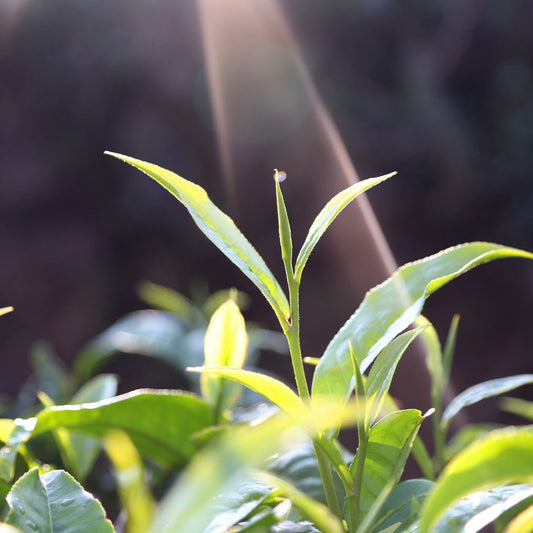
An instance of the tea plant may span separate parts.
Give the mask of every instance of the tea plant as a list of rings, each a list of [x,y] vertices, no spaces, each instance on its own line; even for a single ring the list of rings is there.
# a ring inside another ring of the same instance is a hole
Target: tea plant
[[[338,193],[317,215],[298,254],[294,257],[290,223],[281,187],[285,174],[276,171],[274,177],[281,253],[286,276],[287,293],[234,222],[214,205],[201,187],[161,167],[118,154],[110,154],[137,167],[166,188],[185,206],[202,232],[257,286],[274,311],[288,345],[297,391],[275,378],[246,367],[249,338],[242,315],[232,296],[215,310],[205,334],[203,363],[196,361],[189,370],[200,375],[200,393],[142,390],[119,396],[90,377],[100,363],[128,344],[120,333],[140,331],[129,319],[102,335],[81,354],[74,368],[79,382],[89,379],[67,405],[54,405],[53,399],[41,394],[45,407],[30,417],[0,420],[0,475],[7,504],[6,523],[23,531],[114,531],[97,500],[65,471],[47,466],[31,444],[52,432],[69,470],[83,483],[100,448],[106,450],[126,517],[126,530],[133,532],[294,532],[354,533],[406,531],[478,531],[488,523],[500,521],[512,533],[531,522],[533,484],[533,427],[507,428],[472,439],[464,432],[461,445],[446,440],[450,422],[463,407],[533,382],[530,374],[486,382],[462,392],[444,409],[443,394],[449,379],[458,320],[454,319],[444,350],[432,325],[421,314],[425,300],[443,285],[484,262],[510,257],[533,258],[533,254],[493,243],[477,242],[463,244],[399,268],[388,280],[369,291],[359,307],[333,338],[315,367],[310,389],[306,379],[301,348],[299,291],[306,262],[327,228],[353,199],[393,175],[361,181]],[[433,410],[425,414],[415,409],[398,409],[388,392],[398,361],[416,336],[426,344]],[[279,412],[257,410],[238,418],[239,384],[249,388],[273,404]],[[156,286],[151,299],[193,320],[199,315],[189,303]],[[432,418],[435,448],[433,458],[417,435],[425,418]],[[407,457],[413,453],[427,479],[401,480]],[[156,342],[160,335],[152,330],[142,350],[148,355],[168,353],[169,346]],[[338,440],[339,429],[351,425],[357,427],[354,450],[346,450]],[[182,471],[168,489],[167,475]],[[162,498],[152,495],[159,479]],[[154,481],[148,484],[144,473],[148,468]]]

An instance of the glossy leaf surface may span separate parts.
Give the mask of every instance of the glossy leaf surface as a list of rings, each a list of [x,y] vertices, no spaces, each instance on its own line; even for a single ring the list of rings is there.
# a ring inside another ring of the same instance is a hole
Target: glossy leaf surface
[[[520,250],[491,243],[473,242],[447,249],[427,258],[404,265],[387,280],[369,291],[358,309],[333,338],[323,355],[315,371],[313,382],[313,395],[327,395],[346,399],[354,388],[348,344],[351,342],[362,372],[368,368],[382,349],[418,317],[422,309],[426,298],[448,282],[477,266],[490,261],[503,258],[514,257],[533,259],[533,254]]]
[[[306,407],[294,391],[280,381],[267,375],[257,372],[235,368],[225,367],[217,367],[205,366],[201,367],[189,368],[190,371],[213,374],[231,379],[251,389],[260,394],[276,405],[282,410],[290,416],[294,418],[301,416]]]
[[[504,483],[521,482],[529,483],[533,482],[533,427],[529,426],[520,429],[512,428],[493,432],[485,438],[478,440],[450,461],[440,477],[434,490],[425,503],[421,517],[419,533],[427,533],[432,530],[440,518],[449,507],[461,498],[474,492],[495,487]]]
[[[38,469],[34,468],[28,472],[16,482],[7,498],[10,509],[7,519],[7,523],[17,527],[25,533],[76,533],[83,531],[91,531],[91,533],[110,533],[114,531],[112,524],[105,518],[105,514],[101,505],[94,497],[84,490],[78,482],[67,473],[61,470],[55,470],[40,475]]]
[[[35,436],[61,427],[89,435],[101,437],[112,429],[120,429],[129,435],[141,453],[164,466],[170,467],[183,465],[197,450],[191,439],[195,433],[211,425],[213,421],[211,410],[207,404],[195,396],[178,391],[139,390],[103,401],[78,405],[57,406],[45,409],[35,418],[26,420],[27,430],[23,437],[23,442]]]
[[[391,480],[398,482],[411,449],[413,442],[423,418],[419,410],[403,410],[387,415],[371,428],[369,435],[368,447],[363,472],[363,478],[361,492],[361,509],[363,516],[367,513],[380,494]]]
[[[389,390],[398,362],[411,342],[423,331],[423,327],[407,332],[401,335],[386,346],[376,359],[370,371],[366,381],[365,390],[367,405],[367,413],[366,427],[371,426],[379,413],[382,407]]]
[[[203,188],[187,180],[172,172],[153,164],[116,153],[105,152],[110,155],[128,163],[145,173],[165,188],[172,194],[186,207],[196,224],[205,235],[258,287],[275,311],[280,321],[286,319],[290,314],[287,298],[282,289],[262,258],[236,226],[233,221],[212,202]]]
[[[487,398],[497,396],[524,385],[533,383],[533,374],[525,374],[490,380],[477,384],[467,389],[458,395],[452,400],[443,413],[442,420],[443,424],[448,424],[459,411],[465,407],[476,403]]]
[[[378,184],[395,175],[395,173],[390,174],[357,182],[339,193],[332,198],[319,213],[313,222],[310,228],[307,236],[298,255],[295,265],[295,278],[300,281],[303,269],[311,253],[324,233],[331,224],[344,208],[358,196]]]
[[[86,477],[91,469],[101,448],[100,439],[70,431],[64,428],[58,428],[55,432],[57,440],[69,469],[79,481],[83,481]],[[75,405],[83,403],[94,402],[110,398],[116,395],[117,387],[117,376],[106,374],[102,374],[97,376],[85,384],[73,397],[70,403]]]
[[[225,366],[233,368],[240,368],[244,365],[248,348],[248,337],[244,318],[235,302],[229,299],[218,308],[211,318],[206,334],[204,343],[205,361],[205,366]],[[226,378],[210,373],[202,373],[200,382],[203,398],[219,413],[233,406],[238,397],[239,390],[233,382],[229,382]]]

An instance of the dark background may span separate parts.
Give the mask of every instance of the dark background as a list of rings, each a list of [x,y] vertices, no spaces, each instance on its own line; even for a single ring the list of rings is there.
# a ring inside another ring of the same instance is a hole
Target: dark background
[[[314,215],[330,197],[329,177],[307,147],[292,159],[281,148],[298,145],[307,135],[306,117],[290,131],[276,130],[260,142],[232,139],[232,149],[238,154],[231,191],[222,176],[210,107],[197,6],[193,0],[46,0],[0,0],[0,306],[13,305],[16,311],[0,320],[1,392],[14,394],[29,372],[28,353],[33,341],[47,339],[67,363],[87,341],[128,311],[143,307],[134,292],[138,280],[147,279],[187,292],[195,280],[208,282],[211,290],[235,286],[251,294],[253,304],[246,317],[275,329],[276,323],[256,289],[197,231],[184,209],[161,188],[131,168],[103,155],[104,149],[120,152],[163,165],[204,186],[215,203],[228,212],[281,278],[271,177],[274,166],[287,170],[286,201],[294,222],[295,240],[301,242]],[[314,81],[362,178],[397,170],[400,175],[370,193],[370,199],[396,260],[401,264],[468,240],[489,240],[533,251],[533,32],[533,8],[530,0],[445,1],[280,0]],[[444,335],[454,312],[462,316],[454,380],[458,390],[482,380],[531,370],[533,266],[514,259],[481,267],[430,298],[426,312]],[[362,295],[342,280],[375,268],[363,252],[350,263],[339,262],[326,239],[310,260],[304,279],[303,307],[304,350],[318,356],[334,333],[356,308]],[[397,395],[418,387],[407,366]],[[152,385],[130,371],[123,387]],[[474,412],[478,418],[498,417],[490,405]]]

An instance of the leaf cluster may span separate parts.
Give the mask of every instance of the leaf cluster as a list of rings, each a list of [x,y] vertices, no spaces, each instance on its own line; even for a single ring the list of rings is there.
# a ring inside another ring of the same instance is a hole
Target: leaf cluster
[[[491,243],[472,241],[400,267],[391,277],[369,291],[358,308],[334,336],[317,363],[309,388],[300,343],[300,286],[307,261],[323,235],[343,209],[359,195],[390,178],[392,174],[359,182],[336,194],[317,215],[298,254],[294,254],[290,222],[281,187],[282,172],[274,175],[281,253],[286,275],[286,289],[231,219],[214,205],[203,188],[161,167],[126,156],[111,154],[144,172],[174,195],[185,207],[198,227],[256,286],[273,309],[282,330],[281,337],[246,324],[240,308],[245,297],[233,289],[199,304],[169,289],[145,283],[139,292],[155,309],[128,314],[87,345],[76,358],[71,373],[43,345],[34,353],[35,387],[41,406],[28,410],[19,405],[20,415],[0,420],[0,487],[3,499],[4,530],[33,531],[223,532],[272,533],[280,532],[367,533],[390,532],[479,531],[489,523],[508,533],[531,531],[533,492],[533,426],[493,429],[467,427],[450,442],[448,432],[451,421],[465,407],[533,382],[532,374],[497,379],[471,387],[445,405],[459,320],[454,317],[444,348],[432,324],[421,314],[427,298],[453,279],[486,262],[511,257],[533,259],[532,253]],[[117,353],[134,353],[158,359],[188,374],[192,391],[141,389],[117,396],[117,376],[96,373]],[[432,407],[428,413],[398,407],[388,392],[399,360],[417,337],[426,347]],[[289,352],[294,373],[294,386],[254,368],[259,349]],[[417,433],[428,418],[432,422],[434,449],[431,454]],[[409,455],[417,460],[424,477],[405,480],[402,475]],[[503,407],[531,418],[530,406],[508,399]],[[347,448],[337,439],[341,428],[353,428],[353,446]],[[111,478],[116,503],[107,505],[104,488]],[[103,475],[98,465],[104,456],[107,468]],[[107,516],[117,506],[113,523]]]

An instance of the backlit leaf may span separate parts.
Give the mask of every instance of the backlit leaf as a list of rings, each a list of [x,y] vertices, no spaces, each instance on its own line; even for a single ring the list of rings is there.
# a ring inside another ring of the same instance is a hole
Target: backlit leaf
[[[303,269],[311,253],[324,233],[331,224],[344,208],[358,196],[367,190],[391,177],[397,173],[392,173],[387,175],[368,179],[358,182],[345,189],[332,198],[319,213],[313,222],[295,263],[295,279],[300,281]]]
[[[107,154],[127,162],[148,175],[175,196],[187,209],[200,230],[258,287],[273,308],[281,323],[289,317],[290,311],[287,299],[282,289],[262,258],[236,226],[233,221],[212,202],[203,188],[185,179],[174,173],[156,165],[116,153],[106,152]]]
[[[492,488],[505,483],[533,483],[533,427],[528,426],[521,428],[510,428],[494,431],[486,437],[478,440],[459,454],[448,463],[438,481],[434,490],[425,502],[422,512],[419,533],[429,533],[447,509],[461,498],[469,494],[479,491]]]
[[[325,395],[346,399],[353,389],[353,375],[348,347],[350,341],[363,373],[368,368],[382,349],[394,338],[405,329],[419,316],[426,298],[453,279],[479,265],[496,259],[514,257],[533,259],[533,254],[520,250],[491,243],[474,242],[450,248],[418,261],[404,265],[387,280],[369,291],[360,306],[330,342],[315,371],[312,390],[314,395]]]

